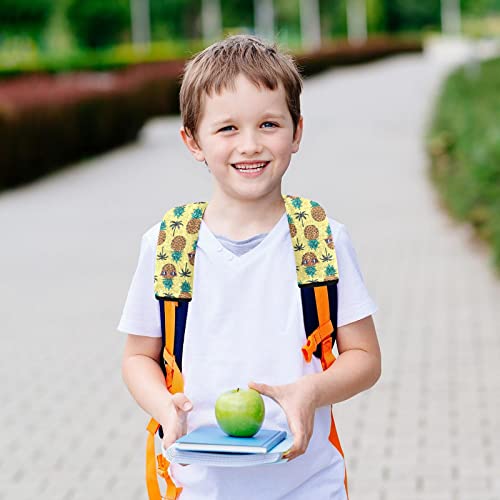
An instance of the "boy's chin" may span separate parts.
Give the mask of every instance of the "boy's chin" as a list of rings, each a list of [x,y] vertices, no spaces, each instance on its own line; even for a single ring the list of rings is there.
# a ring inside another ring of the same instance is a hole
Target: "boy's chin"
[[[229,193],[226,193],[230,199],[231,199],[235,202],[247,203],[252,202],[267,202],[272,199],[277,198],[275,199],[281,198],[281,183],[279,186],[275,186],[271,189],[258,189],[256,186],[253,190],[250,186],[249,189],[237,189],[233,190]]]

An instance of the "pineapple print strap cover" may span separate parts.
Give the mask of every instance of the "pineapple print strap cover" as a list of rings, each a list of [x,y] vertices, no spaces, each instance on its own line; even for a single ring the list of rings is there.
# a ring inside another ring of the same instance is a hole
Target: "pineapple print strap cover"
[[[204,212],[207,206],[207,202],[197,202],[181,206],[175,207],[167,212],[162,221],[158,238],[155,274],[155,294],[158,299],[177,301],[188,301],[192,299],[194,275],[194,263],[199,231]],[[298,286],[302,288],[332,284],[338,280],[337,262],[331,229],[324,209],[316,202],[297,196],[283,195],[290,229],[291,242],[293,246],[296,264]]]

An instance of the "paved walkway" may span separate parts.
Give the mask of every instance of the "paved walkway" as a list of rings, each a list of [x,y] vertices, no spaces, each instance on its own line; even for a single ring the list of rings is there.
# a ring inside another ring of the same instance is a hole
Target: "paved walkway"
[[[447,66],[437,52],[432,55],[407,55],[351,69],[325,73],[307,82],[304,97],[305,131],[303,146],[286,177],[285,191],[321,199],[330,213],[348,226],[357,249],[366,281],[380,307],[376,320],[383,352],[384,375],[376,388],[335,407],[351,480],[351,500],[500,500],[500,332],[500,282],[494,278],[487,250],[472,239],[468,229],[451,221],[439,208],[439,201],[427,179],[423,137],[431,104]],[[2,228],[0,298],[1,329],[0,500],[75,500],[144,500],[143,453],[147,418],[132,401],[120,379],[120,358],[124,338],[115,330],[138,253],[139,236],[160,217],[165,208],[189,199],[206,199],[211,177],[191,160],[177,136],[178,118],[153,121],[136,143],[0,197],[0,224]]]

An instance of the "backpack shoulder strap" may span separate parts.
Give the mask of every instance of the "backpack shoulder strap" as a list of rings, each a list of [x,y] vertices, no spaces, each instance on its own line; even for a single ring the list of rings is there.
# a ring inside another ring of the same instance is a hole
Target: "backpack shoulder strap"
[[[155,298],[170,301],[188,301],[192,299],[194,275],[194,263],[199,231],[203,215],[207,205],[207,202],[197,202],[173,208],[166,213],[161,223],[157,246],[157,252],[155,270]]]
[[[158,422],[152,418],[147,427],[148,434],[146,448],[146,482],[149,500],[177,500],[182,490],[181,486],[178,488],[168,473],[169,463],[165,458],[162,453],[156,454],[155,445],[155,435],[158,431],[161,439],[163,436],[163,432]],[[162,314],[163,355],[164,364],[163,369],[165,376],[165,382],[168,389],[172,394],[179,392],[183,392],[184,388],[183,379],[180,368],[173,353],[176,337],[176,331],[177,316],[176,311],[179,303],[175,301],[161,299],[160,303]],[[162,496],[159,485],[158,476],[162,476],[166,483],[166,495]],[[183,332],[184,334],[185,322],[184,320]]]
[[[338,276],[336,252],[331,229],[325,210],[317,202],[299,196],[285,195],[284,199],[296,264],[297,282],[301,292],[303,315],[307,341],[302,350],[305,359],[308,363],[314,355],[322,360],[323,367],[331,365],[333,361],[329,354],[336,338],[337,302],[337,288]],[[330,349],[321,347],[330,344]],[[321,353],[326,352],[327,360]]]
[[[339,279],[335,247],[329,222],[324,210],[317,202],[296,196],[284,196],[296,262],[297,279],[301,294],[305,333],[307,340],[302,349],[302,353],[306,362],[310,362],[313,355],[320,358],[323,370],[328,369],[336,360],[332,350],[336,339],[338,304],[337,284]],[[340,444],[332,409],[329,437],[329,441],[344,458],[344,453]],[[346,494],[348,498],[347,474],[345,470],[344,477],[344,485]]]
[[[317,202],[297,196],[285,195],[284,199],[290,230],[290,234],[295,256],[298,287],[313,287],[330,284],[338,280],[337,261],[331,228],[325,211]]]
[[[182,373],[182,354],[188,306],[192,298],[194,274],[194,263],[199,231],[207,202],[198,202],[172,208],[165,215],[161,223],[158,238],[154,282],[155,295],[159,302],[159,307],[162,333],[163,359],[164,363],[162,367],[167,388],[172,393],[182,392],[184,388]],[[146,481],[149,500],[176,500],[183,489],[176,486],[168,472],[169,463],[161,453],[156,456],[154,440],[157,431],[162,438],[163,434],[160,424],[152,418],[147,426],[148,434],[146,453]],[[165,497],[161,495],[158,480],[158,474],[165,479],[167,488]]]

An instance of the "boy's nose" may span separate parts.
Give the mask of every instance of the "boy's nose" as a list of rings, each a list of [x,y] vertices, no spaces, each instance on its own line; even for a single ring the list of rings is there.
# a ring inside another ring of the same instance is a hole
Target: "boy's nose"
[[[258,135],[251,131],[243,133],[240,137],[240,141],[238,145],[238,150],[240,154],[250,156],[254,154],[262,152],[262,146],[261,142],[258,137]]]

